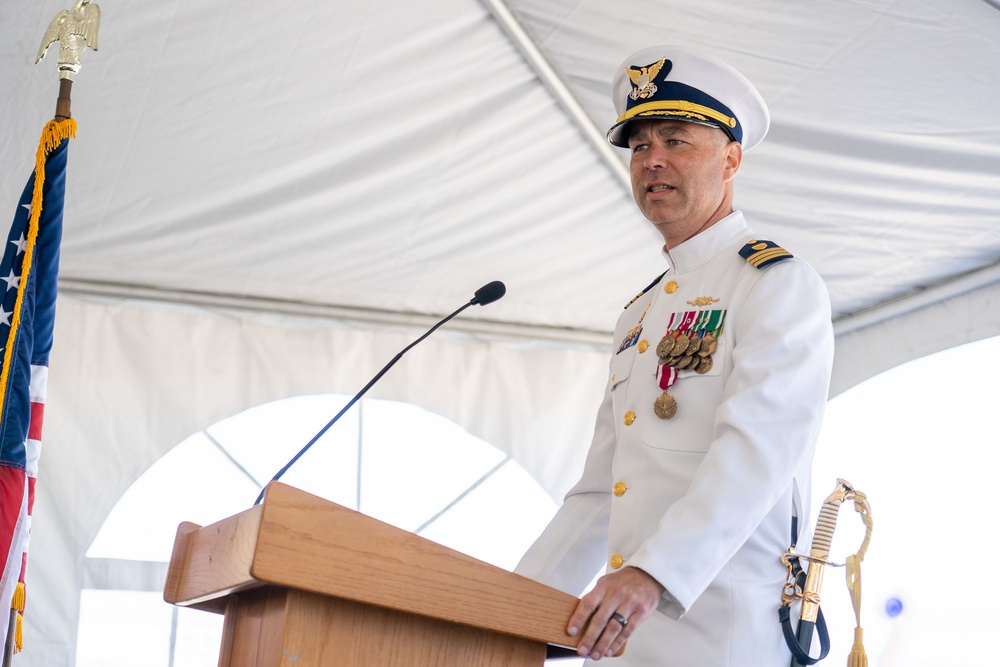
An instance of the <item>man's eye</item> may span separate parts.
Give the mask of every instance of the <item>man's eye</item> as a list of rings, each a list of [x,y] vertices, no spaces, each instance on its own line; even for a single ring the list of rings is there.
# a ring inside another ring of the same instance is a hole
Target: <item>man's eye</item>
[[[648,147],[648,144],[637,144],[632,147],[632,152],[635,153],[640,152],[644,150]]]

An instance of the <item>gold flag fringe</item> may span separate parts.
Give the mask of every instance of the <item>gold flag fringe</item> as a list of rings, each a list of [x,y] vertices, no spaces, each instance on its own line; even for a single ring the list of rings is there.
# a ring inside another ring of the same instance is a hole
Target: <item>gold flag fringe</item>
[[[48,154],[57,148],[64,140],[75,138],[77,127],[75,119],[50,120],[43,129],[36,155],[34,188],[33,186],[26,248],[16,302],[7,342],[4,348],[2,371],[0,371],[0,413],[2,413],[14,350],[14,340],[19,327],[24,294],[32,265],[34,250],[38,234],[38,225],[42,209],[45,168]],[[25,606],[25,587],[23,582],[18,582],[10,608],[17,611],[15,622],[15,640],[14,653],[19,653],[23,647],[23,613]]]

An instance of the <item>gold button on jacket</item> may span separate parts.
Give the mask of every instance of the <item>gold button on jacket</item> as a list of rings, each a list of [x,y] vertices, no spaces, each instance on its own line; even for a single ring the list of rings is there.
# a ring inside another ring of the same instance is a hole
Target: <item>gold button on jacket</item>
[[[624,416],[624,421],[625,425],[631,425],[635,421],[636,417],[635,412],[630,410]]]
[[[619,569],[623,564],[623,557],[619,554],[614,554],[610,559],[610,564],[613,569]]]
[[[620,481],[615,484],[613,488],[613,492],[615,496],[620,497],[624,495],[627,489],[626,483]]]

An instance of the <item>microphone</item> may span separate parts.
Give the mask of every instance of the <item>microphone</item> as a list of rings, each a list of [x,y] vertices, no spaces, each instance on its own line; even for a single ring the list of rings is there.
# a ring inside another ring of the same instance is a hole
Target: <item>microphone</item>
[[[479,289],[475,292],[473,298],[436,324],[416,340],[403,349],[387,364],[301,449],[272,477],[269,483],[279,480],[313,445],[408,351],[429,336],[433,332],[472,305],[478,305],[485,306],[498,300],[505,295],[506,287],[502,281],[492,281]],[[262,501],[267,486],[266,484],[254,502],[255,507]]]
[[[483,306],[487,305],[496,301],[503,297],[506,291],[505,285],[500,281],[493,281],[485,285],[475,292],[470,304],[477,304]]]

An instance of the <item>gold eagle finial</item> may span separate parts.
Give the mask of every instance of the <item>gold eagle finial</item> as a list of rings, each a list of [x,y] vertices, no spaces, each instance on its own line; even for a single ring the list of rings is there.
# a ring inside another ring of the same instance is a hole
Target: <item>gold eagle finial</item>
[[[44,34],[35,63],[39,63],[45,55],[50,45],[57,41],[59,42],[59,59],[57,64],[61,79],[73,80],[80,67],[80,56],[87,46],[96,51],[98,47],[98,32],[100,20],[100,8],[90,0],[78,0],[72,9],[60,11],[51,21]]]
[[[641,98],[646,99],[656,93],[657,88],[653,81],[659,73],[665,62],[666,58],[657,62],[645,67],[633,68],[628,68],[626,71],[634,86],[630,96],[633,100]]]

